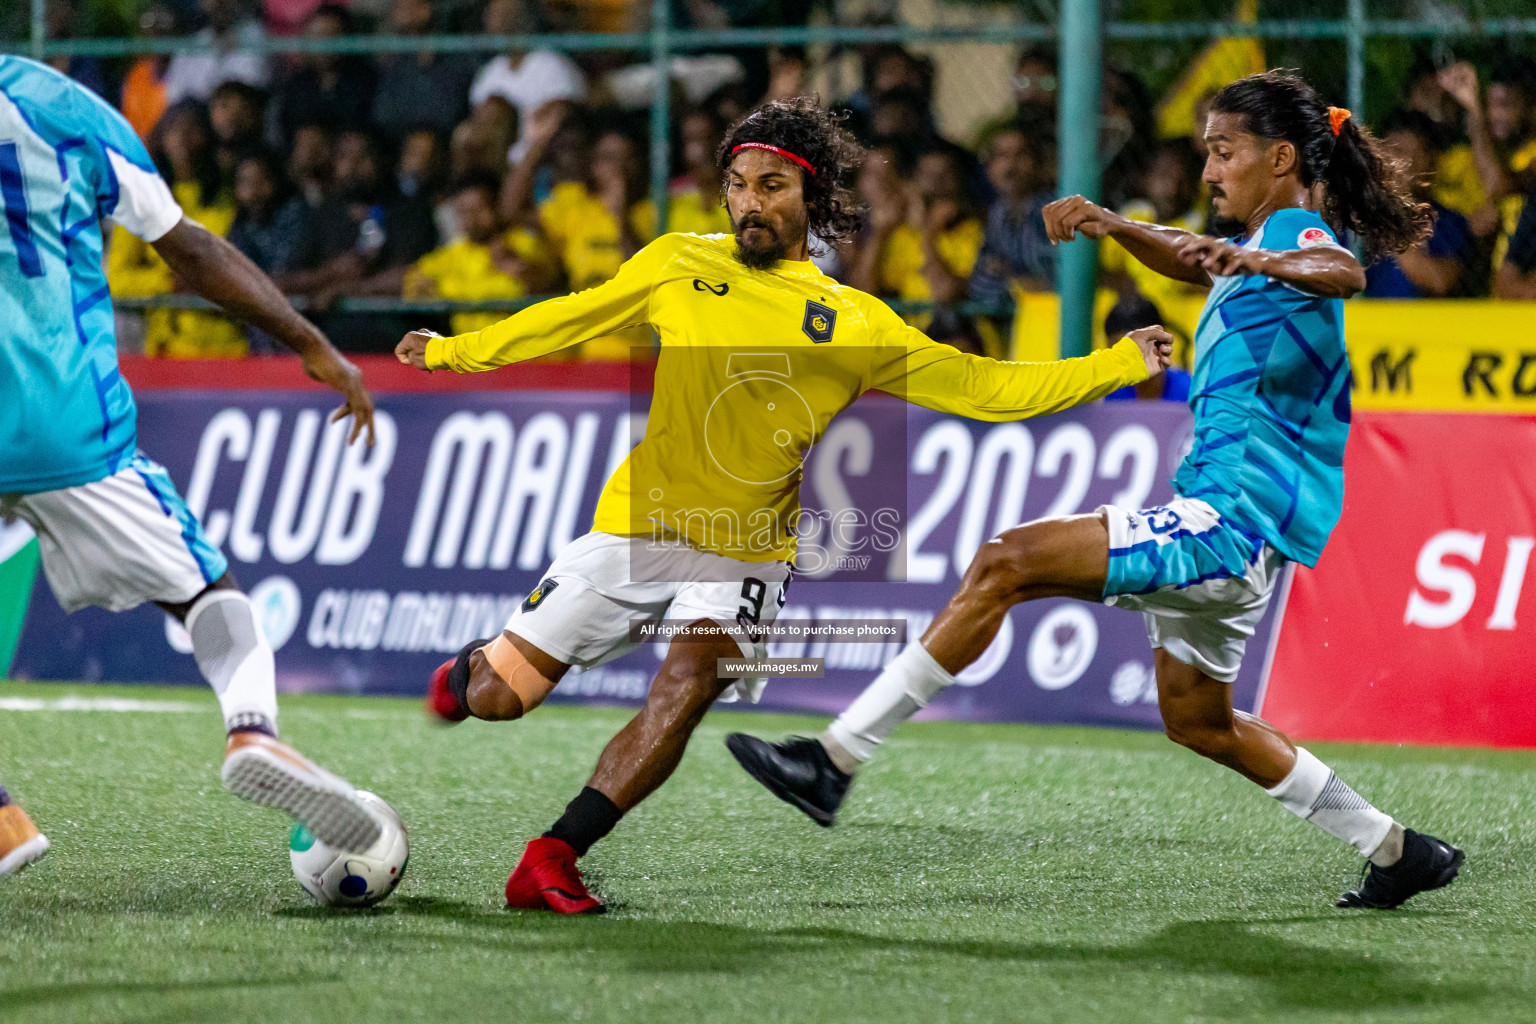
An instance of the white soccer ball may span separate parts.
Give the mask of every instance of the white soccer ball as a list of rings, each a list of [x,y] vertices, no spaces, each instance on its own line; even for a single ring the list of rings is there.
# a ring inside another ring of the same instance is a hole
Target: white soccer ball
[[[307,893],[321,904],[340,907],[367,907],[382,901],[395,890],[404,875],[409,857],[407,834],[399,816],[387,803],[371,792],[358,791],[357,795],[377,816],[383,826],[379,839],[365,851],[349,851],[332,848],[316,839],[303,825],[295,823],[290,834],[290,860],[295,877]]]

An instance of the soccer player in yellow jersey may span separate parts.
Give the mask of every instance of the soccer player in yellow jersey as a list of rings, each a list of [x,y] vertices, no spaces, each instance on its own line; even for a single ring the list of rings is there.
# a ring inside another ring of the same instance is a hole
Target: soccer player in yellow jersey
[[[395,288],[408,298],[437,298],[461,301],[512,299],[549,289],[557,273],[554,257],[536,231],[523,227],[506,228],[500,221],[496,203],[499,184],[492,175],[470,175],[456,184],[453,203],[464,236],[429,252],[407,267],[384,272],[399,279]],[[458,335],[489,327],[502,318],[497,313],[454,313],[449,326]]]
[[[765,104],[732,126],[718,151],[734,236],[663,235],[625,263],[614,279],[590,290],[538,304],[481,332],[446,338],[415,331],[396,347],[400,361],[429,370],[477,371],[526,360],[642,323],[656,328],[662,344],[645,437],[606,484],[591,532],[566,547],[499,637],[473,642],[433,675],[427,704],[444,719],[514,720],[538,706],[572,665],[592,666],[633,649],[648,635],[636,627],[667,620],[687,628],[672,641],[643,708],[606,747],[587,785],[546,835],[530,842],[506,889],[509,906],[569,913],[601,912],[605,906],[586,889],[574,862],[670,776],[709,705],[729,692],[755,700],[763,680],[720,678],[717,659],[763,656],[762,630],[782,606],[794,556],[800,462],[831,420],[868,389],[884,390],[929,408],[990,420],[1010,420],[1061,410],[1142,380],[1166,366],[1172,338],[1153,328],[1084,358],[1046,364],[1000,363],[936,343],[907,325],[880,301],[832,281],[809,262],[808,232],[828,241],[844,238],[859,226],[848,185],[862,153],[830,113],[803,99]]]

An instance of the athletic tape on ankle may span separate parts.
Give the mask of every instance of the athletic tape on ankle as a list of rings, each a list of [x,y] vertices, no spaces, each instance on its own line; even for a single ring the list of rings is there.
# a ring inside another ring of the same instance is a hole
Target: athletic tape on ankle
[[[556,684],[540,673],[512,643],[502,634],[483,648],[487,662],[500,679],[505,682],[521,702],[524,715],[531,712],[545,700]]]

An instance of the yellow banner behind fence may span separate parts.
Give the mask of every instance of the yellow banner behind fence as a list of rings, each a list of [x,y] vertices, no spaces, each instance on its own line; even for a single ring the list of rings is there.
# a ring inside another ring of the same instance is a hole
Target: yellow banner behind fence
[[[1471,300],[1352,300],[1345,305],[1345,332],[1354,378],[1355,408],[1536,414],[1536,303]],[[1059,303],[1053,294],[1026,295],[1015,322],[1013,358],[1031,360],[1055,358],[1059,351]],[[1186,341],[1192,337],[1202,303],[1198,299],[1171,302],[1163,311],[1167,327]],[[1112,293],[1101,291],[1096,302],[1096,345],[1104,342],[1101,328],[1104,310],[1114,302]],[[1176,359],[1187,367],[1191,352],[1185,344],[1176,350]]]

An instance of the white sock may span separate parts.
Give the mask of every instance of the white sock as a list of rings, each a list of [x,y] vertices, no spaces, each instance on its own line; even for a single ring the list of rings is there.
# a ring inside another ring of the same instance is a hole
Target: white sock
[[[873,683],[833,722],[824,735],[824,741],[835,760],[837,752],[825,741],[829,739],[860,764],[869,760],[877,747],[898,726],[924,707],[941,691],[955,682],[954,677],[935,661],[919,642],[914,642],[889,663]]]
[[[215,590],[206,594],[189,610],[185,624],[193,644],[193,654],[203,674],[217,695],[225,721],[226,729],[263,724],[275,731],[277,715],[273,653],[256,619],[254,609],[246,595],[236,590]]]
[[[1351,845],[1368,858],[1377,852],[1394,827],[1393,819],[1377,809],[1336,776],[1329,768],[1304,748],[1296,747],[1296,765],[1278,785],[1265,791],[1293,813]]]

